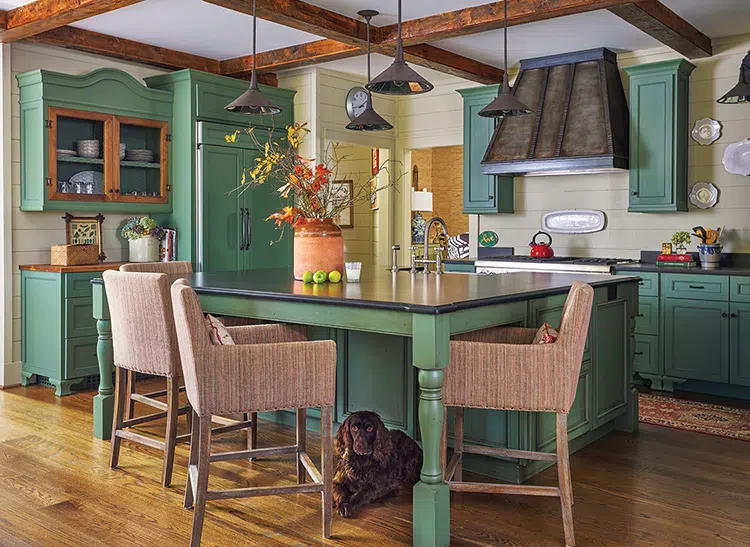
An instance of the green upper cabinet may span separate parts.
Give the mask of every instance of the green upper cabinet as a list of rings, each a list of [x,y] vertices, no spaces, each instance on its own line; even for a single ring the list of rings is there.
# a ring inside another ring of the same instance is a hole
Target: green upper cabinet
[[[294,91],[261,85],[262,92],[282,108],[282,113],[272,116],[258,116],[228,112],[223,108],[247,90],[248,82],[193,70],[182,70],[145,79],[150,88],[170,92],[174,98],[173,116],[172,171],[174,179],[185,183],[188,190],[174,193],[170,224],[178,230],[178,251],[180,260],[188,260],[199,266],[199,253],[215,241],[229,253],[218,262],[214,256],[212,269],[231,270],[231,261],[241,260],[243,268],[255,268],[286,264],[291,251],[291,236],[287,234],[284,241],[273,246],[272,250],[260,249],[261,245],[268,246],[270,238],[264,231],[273,229],[271,223],[264,223],[264,219],[274,211],[278,203],[271,199],[264,203],[259,192],[249,191],[241,200],[234,196],[234,201],[223,194],[239,185],[241,176],[239,165],[253,160],[244,152],[257,149],[251,139],[244,131],[251,126],[266,131],[273,129],[279,134],[285,133],[285,128],[294,121]],[[251,222],[250,233],[254,247],[240,258],[230,253],[228,245],[242,245],[242,223],[240,207],[250,209]],[[238,130],[243,131],[238,143],[227,143],[224,137]],[[206,156],[200,150],[204,145],[220,147]],[[232,243],[234,228],[221,222],[230,224],[234,222],[238,239]],[[200,217],[195,212],[202,207],[207,217]],[[255,195],[252,202],[244,202],[251,194]],[[233,148],[241,151],[233,155],[229,152]],[[198,166],[203,159],[207,163]]]
[[[492,85],[458,90],[464,100],[464,201],[463,212],[467,214],[514,213],[514,185],[512,176],[503,176],[485,175],[482,171],[482,161],[495,129],[495,119],[481,117],[477,114],[497,96],[499,86]]]
[[[20,98],[21,211],[54,211],[134,212],[162,213],[171,211],[171,174],[169,158],[171,147],[172,93],[147,88],[127,73],[112,69],[100,69],[84,75],[71,75],[42,70],[17,75]],[[149,151],[149,156],[121,157],[121,145],[130,150],[139,149]],[[93,141],[87,151],[77,150],[81,141]]]
[[[687,180],[688,176],[688,144],[689,122],[688,106],[689,94],[689,76],[696,66],[684,60],[680,59],[624,68],[630,77],[630,109],[631,115],[630,138],[630,189],[629,212],[671,212],[688,210]]]

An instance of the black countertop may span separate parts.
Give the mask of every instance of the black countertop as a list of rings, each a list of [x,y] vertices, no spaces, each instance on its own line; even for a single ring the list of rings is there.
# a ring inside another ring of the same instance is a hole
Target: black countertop
[[[327,304],[431,314],[449,313],[454,311],[567,293],[573,282],[581,279],[595,287],[633,282],[637,277],[522,272],[495,276],[416,274],[406,272],[392,273],[373,268],[363,271],[361,283],[307,284],[294,280],[291,270],[258,270],[238,272],[202,273],[174,277],[186,277],[197,293],[241,296],[293,302]],[[99,278],[93,283],[102,283]]]
[[[691,268],[680,267],[658,266],[653,263],[640,263],[636,264],[619,265],[615,267],[617,272],[628,272],[636,275],[640,272],[651,272],[666,273],[689,274],[712,275],[739,276],[750,276],[750,268],[745,267],[725,266],[710,270],[703,269],[699,266]]]

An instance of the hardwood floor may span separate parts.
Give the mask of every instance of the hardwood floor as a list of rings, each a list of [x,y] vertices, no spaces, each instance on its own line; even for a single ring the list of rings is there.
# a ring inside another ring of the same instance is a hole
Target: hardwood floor
[[[0,546],[177,546],[189,543],[192,512],[182,508],[188,451],[187,444],[178,444],[172,488],[160,487],[162,459],[159,451],[124,441],[118,470],[108,470],[109,443],[92,439],[92,391],[55,399],[52,389],[36,386],[0,391]],[[721,546],[750,545],[750,443],[654,426],[643,426],[638,435],[613,434],[571,457],[574,495],[575,530],[579,546]],[[323,545],[352,546],[411,545],[411,495],[407,492],[389,502],[365,508],[355,520],[334,516],[332,540],[323,541],[320,534],[320,503],[318,494],[209,502],[204,531],[203,546],[292,546]],[[491,546],[557,547],[564,543],[559,501],[555,498],[542,498],[452,493],[452,546]],[[212,464],[211,487],[256,486],[296,482],[296,466],[289,460],[254,460]],[[294,443],[293,429],[262,421],[258,429],[258,447]],[[217,437],[214,448],[240,450],[247,444],[244,431]],[[554,466],[537,477],[536,484],[555,485],[556,473]],[[308,441],[312,458],[319,458],[318,436],[310,433]],[[163,422],[147,428],[163,435]],[[186,430],[185,419],[180,419],[179,434]]]

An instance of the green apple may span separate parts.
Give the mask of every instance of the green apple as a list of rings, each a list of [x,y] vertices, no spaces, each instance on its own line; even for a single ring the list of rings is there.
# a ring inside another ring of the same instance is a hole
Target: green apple
[[[328,280],[332,283],[339,283],[341,280],[342,276],[340,272],[336,270],[332,271],[328,274]]]
[[[312,283],[313,281],[313,273],[309,271],[305,271],[302,276],[302,281],[305,283]]]
[[[317,284],[321,284],[326,282],[328,276],[326,271],[322,270],[318,270],[313,276],[313,281]]]

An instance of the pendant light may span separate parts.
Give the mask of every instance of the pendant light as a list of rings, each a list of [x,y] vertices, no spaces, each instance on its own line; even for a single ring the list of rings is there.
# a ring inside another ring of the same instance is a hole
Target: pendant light
[[[479,116],[491,118],[502,118],[506,117],[527,115],[531,114],[531,110],[519,100],[515,98],[509,84],[508,70],[507,23],[507,4],[509,0],[504,0],[504,73],[502,89],[498,97],[486,107],[479,112]]]
[[[225,110],[232,112],[252,114],[277,114],[283,110],[260,91],[257,79],[256,62],[256,40],[257,30],[256,0],[253,0],[253,61],[250,86],[248,90],[230,104],[225,107]]]
[[[412,95],[430,92],[435,87],[415,71],[409,67],[404,58],[401,27],[402,17],[402,1],[398,0],[398,33],[396,53],[394,63],[367,85],[367,89],[375,93],[394,95]]]
[[[737,85],[730,90],[730,91],[716,101],[721,104],[737,104],[750,102],[750,51],[747,55],[743,60],[740,69],[739,81]]]
[[[347,125],[346,129],[357,131],[380,131],[393,129],[392,125],[374,111],[372,94],[368,89],[368,101],[364,111]],[[371,58],[370,31],[370,24],[372,17],[379,15],[379,12],[375,10],[362,10],[357,13],[367,21],[367,41],[368,45],[367,54],[367,70],[368,84],[370,83],[371,77],[370,56]]]

